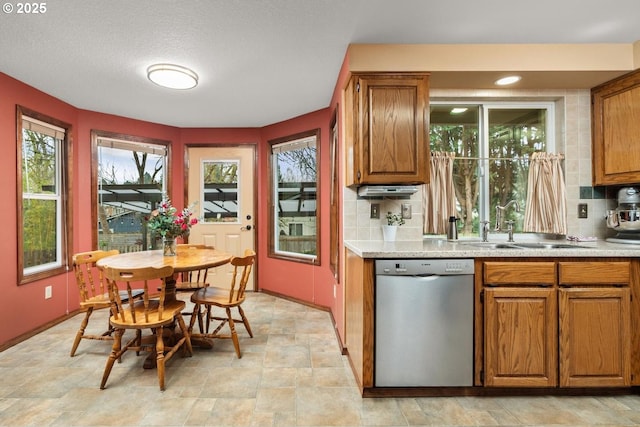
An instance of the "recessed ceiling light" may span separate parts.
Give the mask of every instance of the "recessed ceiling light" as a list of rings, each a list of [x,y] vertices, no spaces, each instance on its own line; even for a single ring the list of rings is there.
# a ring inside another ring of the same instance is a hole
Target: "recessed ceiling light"
[[[465,107],[456,107],[451,109],[450,114],[460,114],[465,112],[469,109]]]
[[[190,89],[196,86],[198,82],[198,75],[193,71],[187,68],[181,66],[170,64],[155,64],[148,67],[147,72],[148,79],[157,85],[173,89]]]
[[[501,78],[496,81],[495,82],[496,85],[501,85],[499,86],[513,84],[521,80],[521,77],[516,75],[512,75],[514,76],[508,76]]]

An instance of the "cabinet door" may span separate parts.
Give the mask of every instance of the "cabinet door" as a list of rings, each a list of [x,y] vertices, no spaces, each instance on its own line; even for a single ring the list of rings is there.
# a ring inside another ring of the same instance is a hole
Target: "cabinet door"
[[[592,138],[593,150],[593,179],[594,185],[623,184],[634,184],[640,181],[640,120],[640,72],[634,72],[592,89],[592,102],[593,112],[592,125],[593,133]]]
[[[499,287],[495,288],[485,288],[485,353],[484,386],[503,387],[552,387],[557,385],[557,298],[555,289],[523,287]]]
[[[412,75],[391,75],[356,75],[354,88],[356,92],[357,130],[355,137],[357,150],[355,164],[356,184],[417,184],[427,182],[429,177],[428,102],[428,74]]]
[[[559,290],[560,354],[559,358],[560,368],[560,385],[564,387],[621,387],[630,385],[630,288],[600,287],[602,288],[568,288]]]

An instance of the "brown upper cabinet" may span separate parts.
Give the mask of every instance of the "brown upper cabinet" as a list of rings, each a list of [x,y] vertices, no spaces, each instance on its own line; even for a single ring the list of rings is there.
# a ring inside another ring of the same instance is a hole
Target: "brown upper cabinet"
[[[420,184],[429,181],[429,140],[428,136],[429,124],[429,75],[425,73],[359,73],[352,75],[345,92],[345,109],[346,185],[377,184]]]
[[[640,182],[640,69],[593,88],[591,92],[592,100],[592,139],[593,185],[604,185],[633,184]]]

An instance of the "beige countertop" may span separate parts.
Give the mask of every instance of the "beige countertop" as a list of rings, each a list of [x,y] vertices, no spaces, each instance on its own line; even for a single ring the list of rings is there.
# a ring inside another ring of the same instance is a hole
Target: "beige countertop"
[[[555,248],[492,248],[482,244],[477,240],[461,240],[454,242],[450,242],[442,238],[425,238],[418,241],[404,241],[388,242],[372,240],[352,240],[344,242],[345,246],[353,252],[363,258],[468,258],[493,257],[640,257],[640,245],[613,243],[604,241],[586,242],[572,242],[563,240],[541,241],[535,241],[539,243],[558,244],[569,247]],[[529,244],[534,242],[527,240],[519,241],[517,237],[512,245],[517,245],[521,243]],[[494,244],[506,244],[506,240],[489,240]]]

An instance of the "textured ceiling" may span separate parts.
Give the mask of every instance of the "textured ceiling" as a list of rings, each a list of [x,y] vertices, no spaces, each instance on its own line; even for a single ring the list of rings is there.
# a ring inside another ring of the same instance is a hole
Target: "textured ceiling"
[[[37,15],[0,12],[0,71],[80,108],[182,127],[258,127],[274,123],[328,106],[349,43],[465,44],[472,43],[631,43],[640,39],[640,0],[539,0],[526,2],[510,0],[237,0],[57,0],[46,2],[47,12]],[[192,68],[201,76],[198,88],[186,91],[173,91],[156,86],[146,79],[145,69],[156,62],[176,63]],[[4,0],[3,4],[18,4],[12,0]]]

